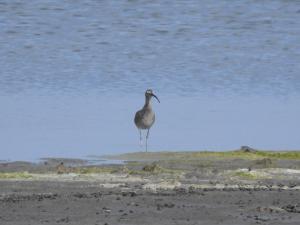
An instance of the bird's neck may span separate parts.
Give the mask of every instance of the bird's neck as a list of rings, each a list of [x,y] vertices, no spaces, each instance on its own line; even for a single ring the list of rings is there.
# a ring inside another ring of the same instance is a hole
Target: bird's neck
[[[148,97],[148,95],[145,99],[145,103],[144,108],[152,108],[151,105],[151,101],[150,103],[151,97]]]

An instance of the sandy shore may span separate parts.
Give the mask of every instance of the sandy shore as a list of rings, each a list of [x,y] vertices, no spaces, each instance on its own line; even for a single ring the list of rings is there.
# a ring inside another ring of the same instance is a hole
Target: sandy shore
[[[43,224],[138,224],[231,224],[299,224],[300,218],[300,160],[296,157],[280,157],[273,155],[261,155],[254,153],[250,153],[226,156],[220,155],[203,154],[199,157],[195,157],[194,153],[182,154],[154,153],[150,154],[128,154],[113,158],[128,160],[128,158],[135,159],[122,165],[112,165],[92,166],[79,161],[67,159],[51,160],[38,164],[22,162],[6,163],[0,163],[0,224],[28,225]]]

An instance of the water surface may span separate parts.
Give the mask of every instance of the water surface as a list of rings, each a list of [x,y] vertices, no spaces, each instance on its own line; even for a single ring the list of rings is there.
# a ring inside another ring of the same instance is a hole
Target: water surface
[[[143,92],[150,86],[160,98],[162,104],[154,103],[157,119],[150,136],[150,150],[217,150],[236,149],[242,144],[264,149],[300,149],[299,131],[300,99],[300,2],[278,0],[252,1],[149,1],[105,1],[6,1],[0,0],[0,138],[0,159],[29,159],[43,157],[79,157],[140,150],[138,143],[138,134],[133,123],[134,114],[143,104]]]

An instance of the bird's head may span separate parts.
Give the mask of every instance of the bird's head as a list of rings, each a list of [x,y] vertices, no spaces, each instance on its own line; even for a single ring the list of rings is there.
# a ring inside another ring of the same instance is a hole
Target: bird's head
[[[146,90],[145,94],[146,98],[148,98],[155,97],[160,104],[160,101],[156,95],[154,94],[153,93],[152,89],[147,89],[149,90]]]

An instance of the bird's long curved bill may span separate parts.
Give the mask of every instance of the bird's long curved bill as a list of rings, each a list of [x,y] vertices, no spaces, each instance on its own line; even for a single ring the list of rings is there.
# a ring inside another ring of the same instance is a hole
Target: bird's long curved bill
[[[152,94],[152,96],[156,98],[160,104],[160,101],[156,95]]]

